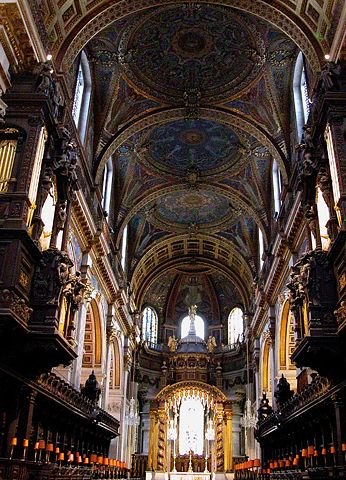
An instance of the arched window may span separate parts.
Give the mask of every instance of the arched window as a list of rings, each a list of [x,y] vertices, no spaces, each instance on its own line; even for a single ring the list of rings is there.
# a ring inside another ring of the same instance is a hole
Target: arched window
[[[110,157],[105,166],[104,172],[103,185],[103,197],[102,201],[103,211],[107,214],[109,214],[111,197],[112,188],[113,172],[113,166],[112,157],[111,159]]]
[[[89,63],[84,50],[81,55],[78,71],[73,104],[72,111],[72,115],[80,136],[81,141],[84,143],[87,124],[91,92],[91,77]]]
[[[235,343],[241,339],[244,331],[244,327],[243,312],[239,307],[234,307],[231,311],[228,318],[228,344],[231,345]]]
[[[128,226],[126,225],[123,231],[122,237],[121,250],[121,265],[124,272],[125,270],[126,261],[127,245],[127,240],[128,230]]]
[[[317,187],[317,207],[319,224],[321,240],[323,250],[328,250],[330,244],[330,240],[327,227],[327,224],[330,218],[330,214],[329,209],[323,197],[321,189]]]
[[[261,270],[264,262],[263,260],[264,248],[264,241],[263,234],[260,228],[258,229],[259,235],[259,262],[260,268]]]
[[[310,111],[310,107],[308,95],[308,89],[303,56],[301,51],[297,57],[294,73],[293,86],[293,91],[296,119],[298,137],[299,141],[302,137],[303,127],[307,120]]]
[[[274,202],[275,213],[275,217],[277,217],[280,211],[281,205],[281,188],[282,190],[281,175],[280,170],[277,162],[274,159],[272,169],[273,186]]]
[[[204,321],[201,316],[195,315],[195,323],[196,335],[201,338],[203,339],[205,338],[204,327]],[[190,326],[190,316],[186,316],[182,321],[181,326],[181,338],[182,338],[188,335],[189,330]]]
[[[151,343],[157,343],[158,327],[158,318],[156,313],[154,309],[150,307],[146,307],[143,312],[142,319],[142,335],[144,340]]]

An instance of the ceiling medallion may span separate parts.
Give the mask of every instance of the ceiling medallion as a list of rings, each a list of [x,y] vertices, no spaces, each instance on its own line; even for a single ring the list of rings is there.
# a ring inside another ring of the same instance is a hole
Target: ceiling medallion
[[[182,119],[155,126],[145,131],[137,143],[135,150],[138,161],[150,171],[163,173],[168,178],[176,179],[178,177],[190,183],[191,173],[196,172],[200,180],[206,177],[214,179],[227,173],[233,175],[249,160],[244,154],[247,140],[239,130],[211,120],[203,119],[192,119],[186,120]]]
[[[191,92],[197,92],[198,104],[222,101],[237,97],[255,81],[260,77],[265,60],[265,45],[263,39],[257,30],[256,24],[246,16],[222,6],[203,4],[197,9],[185,9],[180,6],[174,5],[158,8],[143,16],[140,21],[125,30],[119,44],[119,57],[127,60],[122,62],[123,73],[139,90],[156,99],[175,104],[186,104],[186,96]]]
[[[199,233],[214,233],[222,229],[226,229],[238,221],[240,213],[238,209],[233,207],[227,198],[215,192],[200,188],[192,189],[187,188],[182,190],[164,195],[158,198],[152,207],[149,221],[155,226],[167,231],[174,233],[187,233],[191,235],[196,235]]]

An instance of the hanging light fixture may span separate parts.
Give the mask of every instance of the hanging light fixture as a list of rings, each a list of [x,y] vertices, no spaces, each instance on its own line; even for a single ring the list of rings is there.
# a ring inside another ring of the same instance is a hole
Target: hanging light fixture
[[[250,429],[251,428],[255,428],[257,424],[258,420],[257,413],[252,407],[252,403],[250,399],[249,372],[249,350],[248,352],[249,339],[247,339],[246,344],[246,363],[247,385],[246,389],[247,393],[247,398],[245,404],[244,414],[240,419],[240,423],[242,427]]]
[[[138,426],[140,422],[140,419],[137,413],[136,401],[133,394],[134,392],[134,387],[136,360],[136,345],[133,352],[132,378],[131,379],[131,393],[132,393],[130,401],[130,407],[128,415],[126,415],[125,420],[126,424],[130,426]]]

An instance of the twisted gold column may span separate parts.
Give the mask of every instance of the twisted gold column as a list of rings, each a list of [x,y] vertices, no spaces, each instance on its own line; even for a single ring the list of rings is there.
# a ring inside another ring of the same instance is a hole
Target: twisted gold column
[[[166,439],[166,432],[167,424],[166,413],[164,409],[160,409],[158,412],[158,440],[157,463],[157,471],[166,471],[166,448],[167,444]]]
[[[220,472],[224,471],[224,448],[223,444],[224,440],[223,435],[224,434],[223,427],[224,420],[223,409],[223,404],[218,404],[216,412],[216,472]]]

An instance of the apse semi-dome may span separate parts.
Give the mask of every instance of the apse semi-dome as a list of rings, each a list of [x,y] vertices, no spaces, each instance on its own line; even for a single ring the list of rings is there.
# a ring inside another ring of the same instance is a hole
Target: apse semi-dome
[[[258,78],[265,60],[264,44],[257,31],[255,22],[229,8],[205,4],[195,5],[174,5],[153,10],[134,25],[126,29],[119,44],[119,54],[127,77],[136,87],[154,98],[175,103],[182,103],[191,92],[197,92],[203,104],[203,99],[216,102],[235,97]]]

